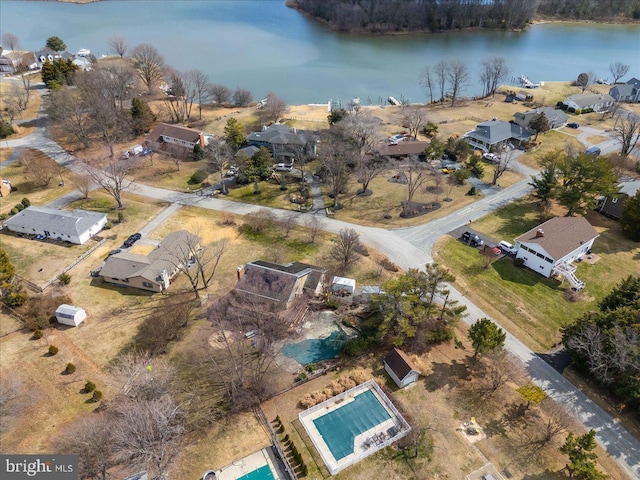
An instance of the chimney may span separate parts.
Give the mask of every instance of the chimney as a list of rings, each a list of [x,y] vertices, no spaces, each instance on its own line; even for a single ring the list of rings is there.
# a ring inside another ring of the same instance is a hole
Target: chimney
[[[544,233],[542,229],[538,229],[536,232],[535,238],[539,238],[544,237]]]
[[[244,266],[242,265],[237,267],[237,277],[238,281],[241,279],[244,273]]]
[[[199,140],[200,146],[204,148],[206,146],[205,142],[205,138],[203,132],[200,132],[199,136]]]

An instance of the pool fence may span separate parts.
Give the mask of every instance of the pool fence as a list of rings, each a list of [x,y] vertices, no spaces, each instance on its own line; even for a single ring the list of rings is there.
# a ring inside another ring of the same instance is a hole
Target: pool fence
[[[411,427],[402,416],[373,378],[363,383],[299,413],[299,419],[317,450],[330,473],[334,475],[342,470],[383,449],[407,435],[410,431]],[[347,459],[336,460],[328,449],[325,441],[317,432],[313,432],[307,427],[308,417],[323,409],[328,411],[346,398],[352,397],[367,390],[373,390],[383,402],[385,407],[392,415],[397,432],[382,441],[374,444],[360,452],[356,452]]]

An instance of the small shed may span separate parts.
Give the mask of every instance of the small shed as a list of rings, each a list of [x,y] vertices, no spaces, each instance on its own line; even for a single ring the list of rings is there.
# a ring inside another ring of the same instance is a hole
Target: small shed
[[[356,283],[355,279],[346,278],[342,277],[334,276],[332,283],[332,292],[337,295],[341,295],[344,296],[349,295],[353,295],[355,291],[356,287]]]
[[[384,366],[386,371],[398,386],[400,388],[404,388],[416,382],[420,374],[420,373],[415,365],[402,350],[395,348],[384,358]]]
[[[65,325],[73,326],[77,326],[85,320],[87,316],[86,311],[82,308],[66,304],[61,304],[54,313],[58,322]]]

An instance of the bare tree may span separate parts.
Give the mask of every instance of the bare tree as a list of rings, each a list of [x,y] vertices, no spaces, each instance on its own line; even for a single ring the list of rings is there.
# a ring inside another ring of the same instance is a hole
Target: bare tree
[[[436,63],[434,67],[434,72],[436,81],[439,88],[440,96],[440,102],[443,103],[445,98],[445,90],[446,86],[449,67],[447,61],[441,61]]]
[[[4,102],[5,110],[9,117],[10,123],[12,123],[16,117],[22,117],[22,113],[27,109],[29,97],[28,91],[16,83],[12,82],[3,82],[2,94]]]
[[[619,114],[618,121],[616,122],[617,126],[614,132],[614,137],[620,142],[621,146],[620,153],[626,157],[634,150],[640,137],[640,117],[636,114],[632,113],[628,113],[625,115]]]
[[[208,167],[210,172],[217,171],[220,175],[221,189],[222,193],[226,195],[226,185],[224,176],[225,174],[225,169],[233,158],[233,153],[228,143],[222,138],[216,138],[210,140],[209,144],[205,147],[205,157],[207,160]]]
[[[408,107],[404,105],[402,107],[402,126],[407,129],[408,133],[412,139],[417,137],[419,132],[421,131],[428,121],[426,111],[423,107]]]
[[[298,226],[298,220],[300,213],[290,213],[283,216],[277,219],[277,223],[285,239],[288,238],[290,233],[294,229]]]
[[[84,162],[86,171],[94,183],[98,185],[117,201],[117,209],[123,209],[124,207],[122,196],[124,191],[129,188],[132,182],[128,176],[136,165],[137,161],[135,157],[123,159],[119,159],[111,157],[100,160],[93,166],[86,161]]]
[[[318,217],[314,215],[306,217],[304,224],[306,230],[309,237],[309,243],[314,243],[317,236],[322,230],[322,224]]]
[[[277,122],[283,112],[286,110],[287,106],[285,102],[281,99],[273,92],[269,92],[265,98],[265,102],[260,109],[260,116],[262,123]]]
[[[365,154],[361,156],[358,165],[358,179],[362,184],[362,189],[357,192],[359,194],[365,195],[370,193],[369,186],[371,181],[375,178],[387,168],[387,162],[386,157],[374,150],[373,152]]]
[[[78,455],[78,476],[83,479],[97,479],[106,480],[108,476],[107,471],[118,463],[115,454],[114,435],[112,427],[114,420],[110,415],[103,413],[88,416],[75,423],[64,435],[56,441],[56,450],[62,454],[73,454]]]
[[[211,94],[208,76],[200,70],[192,70],[187,73],[191,78],[195,95],[195,99],[198,105],[199,119],[202,119],[202,108],[211,101]]]
[[[484,95],[490,95],[494,96],[497,89],[505,79],[508,73],[508,68],[505,59],[499,56],[495,56],[485,59],[481,63],[481,76],[484,80],[483,84],[484,86]]]
[[[48,97],[48,101],[47,110],[50,118],[70,136],[80,142],[85,149],[90,145],[91,122],[90,109],[78,89],[60,88],[62,89],[52,91]]]
[[[454,60],[449,63],[447,70],[447,76],[448,82],[451,88],[451,107],[454,107],[457,99],[460,93],[468,83],[469,77],[468,69],[464,63],[458,60]]]
[[[110,372],[114,380],[119,386],[121,394],[131,399],[150,400],[158,399],[169,393],[171,385],[176,373],[172,365],[165,356],[153,356],[147,352],[144,353],[127,353],[120,355],[110,368]],[[162,301],[157,307],[159,311],[163,309],[166,302]]]
[[[572,425],[573,421],[570,414],[563,405],[559,404],[552,400],[544,399],[543,404],[554,403],[548,409],[546,418],[542,423],[541,428],[535,428],[527,429],[521,443],[521,447],[526,455],[534,460],[540,460],[542,454],[552,443],[554,439],[556,439],[569,430]]]
[[[24,380],[16,372],[4,374],[0,377],[0,431],[5,431],[13,420],[23,412],[32,402],[34,398]]]
[[[92,188],[92,181],[90,176],[82,174],[73,175],[72,180],[73,185],[82,193],[84,199],[88,199]]]
[[[1,43],[9,50],[15,50],[19,48],[20,43],[18,37],[14,34],[10,32],[6,32],[2,34]]]
[[[43,187],[48,186],[53,178],[60,173],[58,164],[52,159],[43,154],[32,154],[26,151],[20,152],[18,159],[20,165],[24,167],[26,178],[33,183],[34,186],[39,187]]]
[[[379,120],[374,117],[366,110],[355,110],[346,115],[344,118],[334,125],[333,129],[342,136],[343,140],[349,142],[356,147],[361,155],[373,151],[379,136]]]
[[[246,107],[251,103],[252,99],[252,95],[249,90],[237,87],[232,96],[233,101],[234,105],[241,107]]]
[[[595,82],[597,75],[593,72],[583,72],[578,75],[576,80],[575,85],[579,87],[583,93],[587,88]]]
[[[343,269],[346,269],[356,262],[359,258],[359,252],[363,247],[358,234],[354,229],[348,228],[350,229],[341,229],[335,242],[330,252],[331,257],[336,260]]]
[[[108,43],[112,51],[121,57],[121,58],[125,56],[127,52],[129,47],[126,39],[121,36],[115,35],[110,37]]]
[[[152,472],[151,477],[160,480],[168,479],[168,470],[174,462],[180,451],[179,442],[184,432],[184,419],[181,409],[168,394],[158,399],[150,400],[132,399],[119,402],[114,406],[119,415],[119,421],[111,427],[115,440],[115,448],[122,458],[140,467]]]
[[[623,63],[619,61],[610,64],[610,71],[612,75],[613,79],[613,84],[616,84],[620,78],[624,77],[628,73],[630,66]]]
[[[341,131],[337,129],[332,128],[321,132],[322,143],[323,147],[319,155],[322,167],[321,174],[329,181],[331,188],[331,195],[334,201],[333,204],[334,209],[338,209],[342,207],[339,201],[339,195],[346,185],[350,172],[347,163],[353,159],[356,153],[354,145],[345,139]]]
[[[514,156],[514,149],[509,147],[505,147],[500,145],[496,154],[493,166],[493,170],[492,185],[496,185],[498,180],[504,173],[508,168]]]
[[[148,89],[150,94],[153,88],[163,77],[162,70],[164,66],[164,58],[153,45],[144,43],[135,47],[132,52],[132,57],[135,69],[142,80]]]
[[[210,96],[212,97],[213,101],[217,103],[218,105],[222,105],[229,102],[231,98],[231,90],[227,87],[221,84],[211,84],[208,88]]]
[[[423,69],[420,80],[420,84],[428,91],[430,101],[428,102],[433,104],[433,94],[435,87],[435,79],[433,75],[429,66],[427,66]]]
[[[402,216],[408,216],[412,210],[412,205],[414,196],[421,188],[428,179],[428,170],[422,165],[418,163],[417,159],[413,159],[408,169],[404,172],[407,179],[407,200],[402,205]]]

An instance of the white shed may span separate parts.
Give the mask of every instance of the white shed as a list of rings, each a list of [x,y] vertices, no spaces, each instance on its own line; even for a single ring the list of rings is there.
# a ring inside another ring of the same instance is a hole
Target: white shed
[[[346,278],[342,277],[334,276],[332,284],[332,291],[337,294],[348,295],[353,295],[356,287],[356,283],[355,279]]]
[[[77,326],[85,320],[87,316],[86,311],[82,308],[73,306],[66,304],[61,304],[55,312],[56,318],[59,323],[66,325],[73,326]]]
[[[395,348],[384,358],[384,366],[386,371],[398,386],[400,388],[404,388],[416,382],[420,374],[415,365],[402,350]]]

